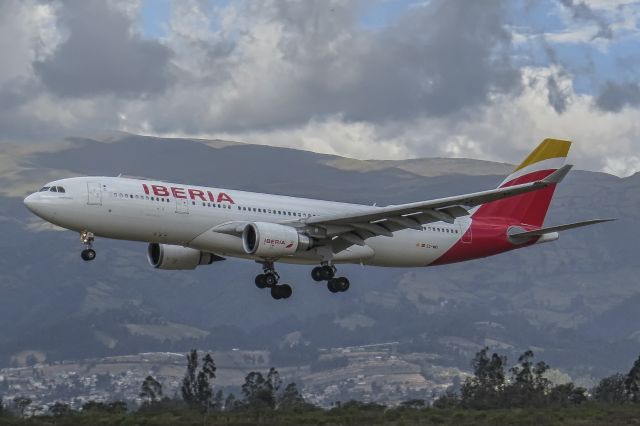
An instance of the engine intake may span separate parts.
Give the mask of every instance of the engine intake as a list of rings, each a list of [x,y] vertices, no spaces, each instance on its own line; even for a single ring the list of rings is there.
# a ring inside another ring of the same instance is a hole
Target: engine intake
[[[294,227],[272,223],[260,222],[248,223],[243,230],[242,239],[244,251],[249,254],[267,258],[290,255],[296,252],[309,250],[313,244],[311,239],[307,236],[299,233]]]
[[[214,254],[203,252],[190,248],[180,246],[151,243],[148,246],[147,255],[150,265],[157,269],[174,270],[192,270],[201,265],[207,265],[212,263],[216,260]]]

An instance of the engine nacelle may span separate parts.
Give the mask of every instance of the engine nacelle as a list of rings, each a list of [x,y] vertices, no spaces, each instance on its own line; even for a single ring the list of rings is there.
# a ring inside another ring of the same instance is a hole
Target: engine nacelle
[[[149,262],[153,268],[171,270],[191,270],[200,265],[206,265],[210,264],[215,260],[214,255],[190,248],[180,246],[151,243],[148,246],[147,255]]]
[[[275,258],[290,255],[296,252],[308,250],[312,247],[312,242],[308,236],[299,233],[294,227],[272,223],[260,222],[246,224],[242,236],[243,248],[246,253],[266,258]]]

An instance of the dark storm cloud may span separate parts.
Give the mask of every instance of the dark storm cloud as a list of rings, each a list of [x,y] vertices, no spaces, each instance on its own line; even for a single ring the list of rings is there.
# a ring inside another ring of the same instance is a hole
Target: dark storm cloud
[[[632,106],[632,107],[640,105],[640,85],[636,82],[621,82],[621,83],[609,81],[604,87],[596,99],[596,104],[599,109],[610,112],[619,112],[626,106]]]
[[[485,103],[491,93],[509,93],[520,88],[520,70],[509,61],[511,35],[505,28],[503,1],[472,2],[435,0],[422,7],[413,8],[382,30],[364,30],[358,20],[358,3],[329,3],[325,1],[277,2],[271,20],[280,23],[283,32],[278,47],[284,61],[297,71],[288,76],[264,75],[265,83],[281,87],[276,96],[247,93],[228,103],[219,122],[211,125],[221,125],[228,131],[305,123],[310,119],[340,114],[345,120],[375,122],[410,118],[421,115],[444,116]]]
[[[58,24],[67,31],[68,37],[52,56],[41,62],[34,62],[34,70],[48,89],[61,96],[80,97],[108,94],[131,96],[162,92],[170,82],[169,67],[170,49],[156,41],[146,40],[132,32],[132,20],[122,12],[99,0],[76,0],[63,2],[57,13]]]
[[[559,114],[563,113],[566,109],[568,105],[568,94],[563,92],[559,86],[555,77],[550,75],[547,79],[548,101],[555,111]]]
[[[599,29],[597,34],[592,39],[602,38],[610,40],[613,38],[613,31],[610,25],[603,16],[597,13],[583,1],[575,0],[559,0],[559,2],[571,12],[573,19],[587,22],[591,22],[597,25]]]

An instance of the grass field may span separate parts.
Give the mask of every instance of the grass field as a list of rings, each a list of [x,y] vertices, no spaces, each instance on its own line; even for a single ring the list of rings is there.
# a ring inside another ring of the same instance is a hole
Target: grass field
[[[196,411],[184,410],[171,410],[159,412],[116,414],[89,412],[85,413],[73,413],[66,416],[56,417],[46,416],[23,419],[7,417],[0,418],[0,425],[146,425],[289,425],[404,425],[569,425],[583,426],[598,425],[640,425],[640,404],[630,404],[614,406],[606,405],[585,404],[579,407],[548,409],[475,410],[425,408],[420,410],[410,409],[358,408],[340,408],[329,410],[315,410],[300,412],[271,411],[265,412],[244,411],[234,412],[212,413],[207,416]]]

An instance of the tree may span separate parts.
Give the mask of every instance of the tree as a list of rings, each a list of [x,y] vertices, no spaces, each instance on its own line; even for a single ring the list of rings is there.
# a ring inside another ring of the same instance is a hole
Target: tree
[[[239,401],[237,401],[235,395],[232,393],[230,393],[225,400],[224,405],[224,411],[232,411],[238,408],[239,406]]]
[[[23,417],[25,413],[26,409],[32,402],[32,400],[26,397],[22,396],[17,396],[13,399],[13,403],[16,410],[20,417]]]
[[[222,411],[224,406],[224,395],[222,390],[218,390],[215,394],[213,398],[212,409],[215,411]]]
[[[455,408],[459,407],[461,403],[461,398],[458,394],[448,389],[445,393],[436,398],[433,402],[433,407],[442,409]],[[472,405],[478,403],[479,401],[470,400],[472,401],[466,401],[466,406]]]
[[[4,404],[3,399],[4,398],[0,397],[0,417],[4,416]]]
[[[628,399],[633,402],[640,402],[640,356],[634,363],[631,369],[627,375],[625,381],[625,388],[627,395]]]
[[[419,409],[423,408],[427,405],[426,404],[424,399],[411,399],[401,402],[400,406],[403,408],[414,409]]]
[[[506,363],[506,357],[493,353],[490,359],[487,355],[488,347],[484,347],[481,351],[477,352],[472,362],[472,366],[474,371],[474,376],[466,379],[461,388],[461,401],[464,406],[472,408],[478,408],[482,409],[499,407],[502,402],[502,392],[505,386],[505,376],[504,367]]]
[[[203,361],[202,370],[197,374],[196,391],[196,402],[203,408],[208,409],[211,404],[213,395],[213,391],[211,383],[212,379],[215,378],[216,367],[212,357],[210,354],[206,354],[202,361]]]
[[[216,368],[214,360],[210,354],[206,354],[202,360],[203,364],[199,372],[198,369],[198,355],[197,350],[193,349],[187,356],[187,370],[183,379],[181,390],[183,400],[189,405],[193,407],[195,406],[206,409],[210,406],[213,394],[212,381],[215,376]]]
[[[580,404],[587,401],[586,389],[582,387],[576,387],[572,382],[554,386],[547,396],[547,400],[550,405],[564,407]]]
[[[282,381],[277,370],[275,368],[271,367],[267,374],[266,383],[268,389],[272,391],[275,400],[275,395],[279,390],[282,384]]]
[[[150,375],[146,377],[141,386],[141,391],[139,397],[144,399],[146,404],[150,404],[155,402],[162,398],[163,395],[162,386],[155,378]]]
[[[530,350],[526,350],[518,359],[519,364],[511,368],[512,378],[511,383],[506,393],[509,397],[509,405],[515,407],[536,406],[540,406],[545,404],[546,395],[550,386],[550,381],[543,376],[548,371],[549,367],[545,362],[541,361],[535,364],[533,362],[534,353]]]
[[[126,413],[128,408],[126,402],[122,401],[115,401],[108,403],[101,402],[97,401],[89,401],[82,405],[82,411],[91,412],[101,412],[115,414],[121,414]]]
[[[67,404],[60,402],[56,402],[54,405],[49,408],[49,412],[54,416],[58,417],[65,416],[71,413],[72,411],[71,407]]]
[[[304,399],[302,395],[298,389],[296,384],[292,382],[287,385],[281,395],[279,396],[277,405],[278,409],[287,410],[291,410],[304,408],[307,404]]]
[[[256,409],[274,409],[276,405],[276,393],[280,386],[281,382],[278,372],[271,367],[266,379],[260,372],[251,371],[245,378],[245,382],[242,386],[241,390],[245,397],[244,403],[249,407]]]
[[[183,379],[181,389],[182,399],[189,405],[193,405],[196,401],[197,385],[196,378],[198,363],[198,357],[197,350],[193,349],[187,356],[187,370]]]
[[[594,399],[600,402],[615,404],[621,404],[627,401],[627,393],[625,385],[626,378],[627,377],[619,373],[601,379],[598,385],[592,391]]]

